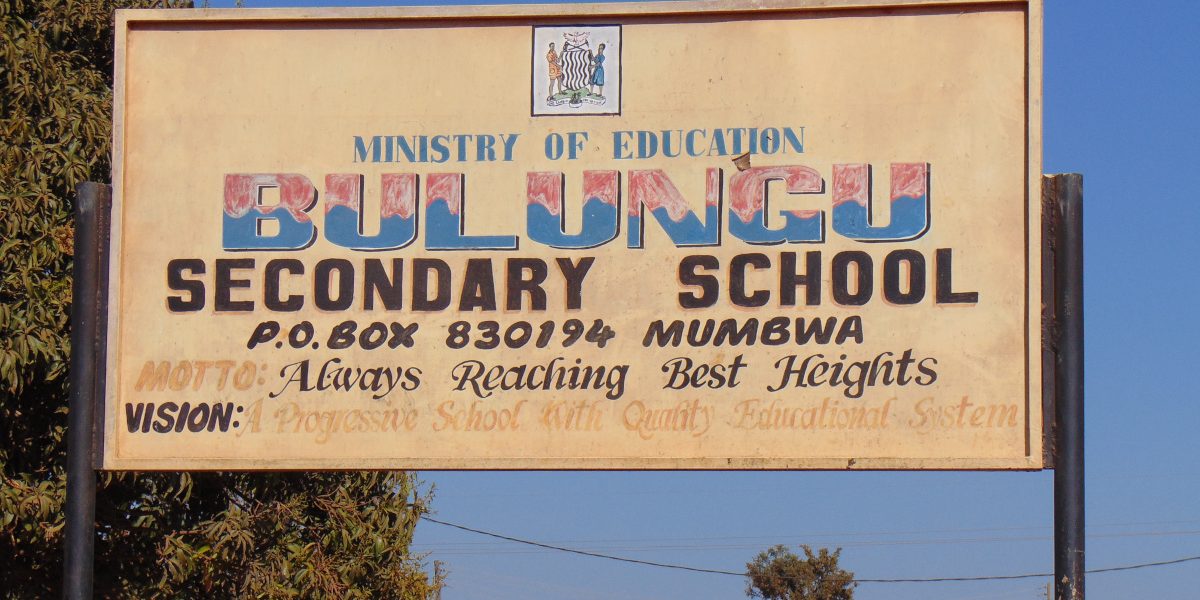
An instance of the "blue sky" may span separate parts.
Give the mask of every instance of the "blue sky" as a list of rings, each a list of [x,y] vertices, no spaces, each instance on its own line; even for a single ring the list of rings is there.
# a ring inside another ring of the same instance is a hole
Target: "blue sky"
[[[1186,0],[1141,2],[1049,0],[1045,11],[1044,172],[1082,172],[1085,178],[1088,567],[1098,568],[1200,555],[1200,397],[1191,381],[1199,354],[1193,345],[1200,323],[1191,304],[1200,292],[1195,257],[1200,254],[1200,210],[1193,182],[1200,160],[1200,34],[1200,4]],[[1053,570],[1051,471],[1037,473],[601,472],[426,472],[423,480],[436,486],[436,518],[514,536],[645,560],[737,571],[761,549],[777,543],[843,547],[842,565],[864,578],[944,577],[1033,573]],[[445,600],[529,598],[742,598],[745,582],[739,577],[683,572],[539,550],[426,523],[418,529],[416,547],[445,562],[450,574]],[[1182,565],[1089,576],[1090,600],[1193,598],[1200,578],[1200,561]],[[860,600],[1041,599],[1047,579],[969,583],[863,584],[855,594]],[[246,0],[249,7],[396,3]]]

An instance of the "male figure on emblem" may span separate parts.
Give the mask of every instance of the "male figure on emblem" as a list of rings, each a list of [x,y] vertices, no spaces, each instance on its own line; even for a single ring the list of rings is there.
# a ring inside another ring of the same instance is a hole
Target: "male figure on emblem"
[[[555,94],[556,85],[559,92],[562,92],[562,85],[563,73],[559,62],[559,58],[555,50],[555,45],[552,41],[549,45],[549,50],[546,57],[548,66],[549,86],[547,102],[551,100]]]
[[[596,54],[592,58],[593,71],[589,83],[589,90],[594,86],[598,86],[598,90],[591,90],[595,95],[603,96],[603,88],[605,81],[605,74],[604,65],[605,57],[604,55],[605,45],[600,43]]]

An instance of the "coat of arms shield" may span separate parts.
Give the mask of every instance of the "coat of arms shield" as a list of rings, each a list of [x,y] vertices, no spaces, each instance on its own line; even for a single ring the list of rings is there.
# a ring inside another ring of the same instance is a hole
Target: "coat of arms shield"
[[[617,25],[580,25],[576,26],[540,26],[533,28],[532,112],[533,116],[556,115],[620,115],[621,103],[621,28]]]

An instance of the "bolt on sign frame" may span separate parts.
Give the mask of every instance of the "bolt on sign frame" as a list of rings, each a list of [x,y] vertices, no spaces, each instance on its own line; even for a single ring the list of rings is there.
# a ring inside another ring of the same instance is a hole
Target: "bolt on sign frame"
[[[113,198],[101,460],[103,469],[1038,469],[1043,467],[1041,118],[1042,4],[1035,1],[786,1],[258,10],[118,11]]]

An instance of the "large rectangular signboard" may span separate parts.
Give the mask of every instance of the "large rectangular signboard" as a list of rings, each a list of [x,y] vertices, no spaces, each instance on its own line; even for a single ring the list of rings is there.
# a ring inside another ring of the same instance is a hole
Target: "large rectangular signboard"
[[[1042,468],[1040,120],[1041,2],[796,1],[743,6],[729,2],[383,9],[123,11],[118,14],[115,111],[114,196],[102,465],[108,469],[581,468],[614,469],[1033,469]]]

